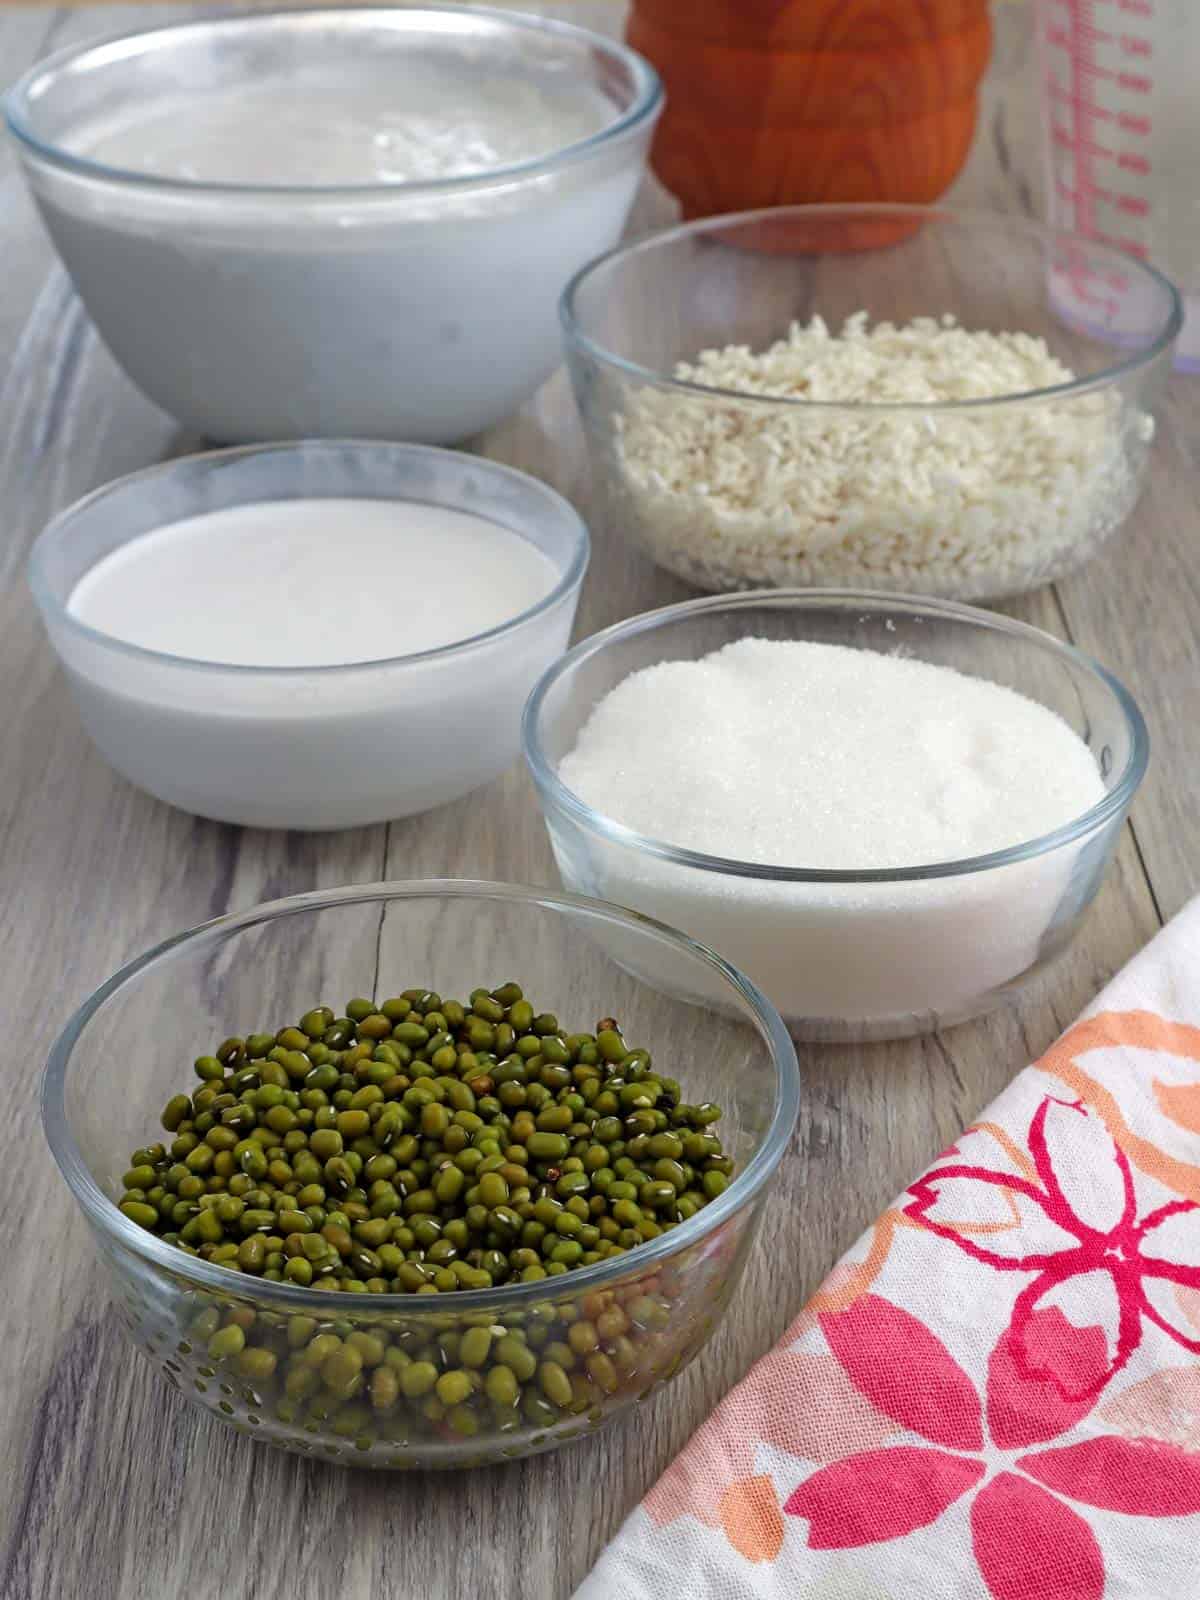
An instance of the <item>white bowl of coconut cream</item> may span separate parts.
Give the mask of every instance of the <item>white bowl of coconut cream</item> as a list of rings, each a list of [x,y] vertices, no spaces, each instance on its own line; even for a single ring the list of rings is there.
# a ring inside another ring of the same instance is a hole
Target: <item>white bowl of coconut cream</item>
[[[467,6],[271,13],[189,23],[65,50],[32,69],[7,98],[8,119],[35,202],[100,334],[134,383],[181,422],[222,443],[337,435],[449,444],[501,419],[549,375],[558,361],[557,296],[577,267],[617,242],[637,187],[663,96],[653,68],[620,44],[561,23]]]
[[[333,440],[224,450],[170,461],[107,485],[60,514],[37,539],[30,560],[30,586],[90,737],[115,771],[161,800],[207,818],[253,826],[329,831],[404,817],[454,800],[502,773],[517,758],[521,707],[538,676],[566,646],[588,560],[588,531],[571,506],[545,485],[497,462],[426,446]]]

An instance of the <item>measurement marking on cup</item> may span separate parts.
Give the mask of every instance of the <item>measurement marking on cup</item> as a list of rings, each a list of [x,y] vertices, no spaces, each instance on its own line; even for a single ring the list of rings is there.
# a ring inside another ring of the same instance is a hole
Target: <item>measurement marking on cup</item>
[[[1088,104],[1094,120],[1101,122],[1110,122],[1117,121],[1120,126],[1124,126],[1123,118],[1112,111],[1093,104],[1090,100],[1081,102],[1079,98],[1056,81],[1052,81],[1049,90],[1050,98],[1056,102],[1075,109],[1082,103]],[[1149,131],[1148,118],[1147,123],[1147,132]]]
[[[1072,58],[1073,87],[1076,96],[1075,117],[1076,148],[1074,156],[1077,227],[1086,234],[1092,234],[1096,225],[1093,191],[1094,179],[1092,157],[1090,147],[1094,131],[1091,98],[1087,88],[1089,74],[1091,41],[1086,35],[1092,15],[1091,0],[1068,0],[1073,27]]]

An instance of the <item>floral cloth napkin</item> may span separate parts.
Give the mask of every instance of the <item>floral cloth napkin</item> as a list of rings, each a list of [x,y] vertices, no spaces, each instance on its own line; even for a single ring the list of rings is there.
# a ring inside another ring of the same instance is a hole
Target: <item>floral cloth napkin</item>
[[[994,1105],[877,1221],[770,1352],[726,1398],[629,1518],[577,1595],[577,1600],[1128,1600],[1200,1600],[1200,900],[1155,938],[1039,1063],[1023,1071]]]

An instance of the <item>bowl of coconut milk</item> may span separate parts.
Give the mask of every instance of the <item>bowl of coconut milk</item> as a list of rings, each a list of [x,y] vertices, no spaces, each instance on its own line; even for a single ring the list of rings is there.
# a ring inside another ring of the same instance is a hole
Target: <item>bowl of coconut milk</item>
[[[653,68],[621,44],[559,22],[458,5],[261,14],[187,23],[66,49],[33,68],[7,97],[7,117],[33,198],[102,338],[135,384],[181,422],[220,444],[339,435],[447,444],[469,437],[515,408],[559,363],[557,297],[572,273],[617,241],[639,182],[663,95]]]
[[[117,773],[170,805],[208,818],[251,826],[327,831],[403,817],[452,801],[499,775],[518,757],[521,708],[534,681],[567,644],[590,551],[586,527],[568,503],[539,481],[497,463],[432,447],[353,441],[319,441],[233,449],[173,460],[109,484],[65,511],[38,537],[30,559],[30,585],[90,738]]]
[[[1050,635],[1011,618],[954,603],[852,590],[778,590],[691,601],[630,619],[582,642],[550,667],[525,708],[523,741],[563,883],[678,926],[737,965],[770,997],[799,1038],[897,1038],[957,1023],[1000,1005],[1066,948],[1098,890],[1148,759],[1147,729],[1131,696],[1104,668]]]

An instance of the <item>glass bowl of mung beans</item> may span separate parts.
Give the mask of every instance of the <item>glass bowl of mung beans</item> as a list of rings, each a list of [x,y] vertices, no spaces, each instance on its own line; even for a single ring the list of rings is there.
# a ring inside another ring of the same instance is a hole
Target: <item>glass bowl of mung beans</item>
[[[173,1391],[245,1435],[321,1460],[377,1468],[454,1468],[521,1458],[587,1435],[673,1379],[706,1343],[734,1292],[798,1111],[800,1074],[781,1017],[745,977],[685,936],[637,914],[580,897],[502,884],[437,879],[307,893],[220,918],[167,940],[121,969],[80,1006],[52,1048],[42,1086],[42,1122],[55,1161],[95,1237],[121,1327]]]

